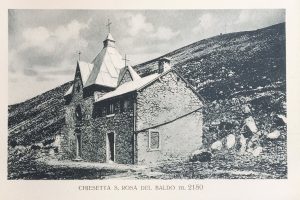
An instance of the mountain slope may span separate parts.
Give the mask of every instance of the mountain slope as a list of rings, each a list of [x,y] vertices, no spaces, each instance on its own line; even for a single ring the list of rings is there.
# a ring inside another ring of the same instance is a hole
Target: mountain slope
[[[273,96],[269,100],[264,98],[256,101],[258,105],[260,101],[266,101],[266,103],[280,97],[285,102],[285,24],[283,23],[253,31],[225,34],[202,40],[164,55],[171,58],[173,66],[186,78],[207,101],[208,112],[205,117],[206,123],[210,123],[229,113],[218,108],[226,104],[233,98],[239,98],[269,92],[267,96]],[[65,84],[31,99],[19,104],[9,106],[9,117],[8,121],[9,129],[9,144],[14,145],[28,145],[42,141],[59,133],[64,121],[63,106],[64,108],[63,96],[64,92],[70,87],[71,81]],[[143,76],[151,73],[157,69],[158,58],[135,66],[135,69]],[[223,115],[214,115],[209,112],[217,110],[222,111]],[[254,96],[251,100],[255,100]]]
[[[235,94],[246,92],[256,89],[260,90],[266,87],[285,89],[285,23],[275,25],[254,31],[241,32],[225,34],[202,40],[164,55],[170,58],[173,65],[191,84],[195,86],[197,90],[205,99],[210,101],[227,98]],[[151,73],[157,69],[157,62],[159,58],[152,60],[136,66],[136,70],[142,74],[147,74]]]
[[[14,146],[15,145],[28,145],[45,140],[45,139],[53,137],[54,135],[58,133],[64,123],[64,94],[70,87],[72,82],[68,82],[60,86],[35,97],[24,102],[17,104],[9,106],[8,109],[9,116],[8,117],[9,139],[9,144]]]

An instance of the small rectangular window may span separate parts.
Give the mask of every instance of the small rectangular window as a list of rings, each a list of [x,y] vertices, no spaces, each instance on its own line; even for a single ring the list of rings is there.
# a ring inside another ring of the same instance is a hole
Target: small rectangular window
[[[114,104],[110,104],[110,114],[114,113]]]
[[[113,114],[114,112],[114,105],[115,104],[111,103],[109,105],[109,113],[107,114]]]
[[[129,110],[129,100],[120,100],[120,112],[125,112]]]
[[[149,149],[152,150],[159,150],[160,148],[160,136],[159,131],[155,130],[149,130]]]
[[[114,113],[115,112],[115,108],[114,103],[108,103],[106,107],[106,115],[109,115]]]
[[[130,101],[126,100],[124,102],[124,111],[128,111],[129,109],[129,102]]]

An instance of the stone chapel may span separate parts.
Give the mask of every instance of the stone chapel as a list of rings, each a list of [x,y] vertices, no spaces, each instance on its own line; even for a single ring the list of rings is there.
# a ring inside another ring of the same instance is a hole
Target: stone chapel
[[[203,121],[202,116],[203,99],[183,77],[171,66],[170,59],[163,57],[158,61],[156,72],[147,76],[142,77],[127,63],[122,58],[116,47],[116,42],[109,32],[103,43],[103,48],[91,63],[77,61],[73,83],[65,95],[65,120],[61,140],[61,159],[69,159],[78,161],[107,162],[126,164],[155,164],[168,160],[186,158],[194,151],[202,147],[202,129]]]

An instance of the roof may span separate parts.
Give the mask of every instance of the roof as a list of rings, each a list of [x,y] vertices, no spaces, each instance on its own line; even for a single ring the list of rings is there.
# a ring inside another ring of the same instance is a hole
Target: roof
[[[86,81],[87,81],[90,74],[91,73],[94,66],[93,64],[81,61],[78,62],[81,74],[82,81],[84,86],[86,85]]]
[[[108,40],[115,41],[112,36],[111,33],[108,33],[108,34],[105,40]]]
[[[115,44],[115,41],[110,33],[109,33],[104,41],[104,46],[102,50],[98,54],[91,63],[84,62],[82,61],[78,62],[81,74],[83,85],[85,87],[95,84],[113,88],[117,88],[118,84],[119,75],[122,68],[124,68],[124,63],[120,54],[114,45],[109,45],[105,42],[110,41],[111,44]],[[73,84],[65,94],[66,95],[71,94],[73,89]],[[132,72],[131,74],[136,78],[138,75]]]
[[[123,63],[122,57],[116,48],[111,46],[105,46],[101,51],[95,58],[92,62],[94,66],[92,71],[90,74],[86,83],[86,87],[87,86],[94,84],[115,88],[118,84],[118,79],[120,71],[124,66],[124,61]]]
[[[202,97],[197,93],[193,87],[189,85],[187,81],[178,73],[174,69],[170,69],[160,74],[157,73],[141,78],[130,65],[125,67],[122,57],[114,45],[115,42],[111,34],[109,33],[104,41],[104,47],[91,63],[83,62],[81,61],[77,64],[79,67],[84,88],[94,84],[112,88],[115,88],[115,90],[107,93],[100,97],[95,96],[95,102],[101,101],[110,98],[124,94],[130,92],[141,89],[152,83],[154,81],[159,77],[162,76],[172,70],[176,72],[199,97],[204,101]],[[127,70],[128,70],[132,78],[132,81],[119,85],[119,83],[122,78]],[[68,95],[72,93],[73,89],[73,84],[65,94]],[[164,57],[163,60],[169,60],[168,58]],[[112,45],[108,44],[109,41]]]
[[[118,80],[118,85],[119,85],[127,71],[128,71],[133,81],[137,80],[141,78],[133,68],[129,65],[121,69]]]
[[[86,82],[92,70],[94,65],[93,64],[81,61],[77,61],[77,65],[79,68],[83,84],[84,87],[86,84]],[[71,94],[73,89],[73,83],[65,94],[66,95]]]
[[[73,89],[73,84],[72,84],[65,94],[65,96],[66,96],[72,93]]]
[[[95,97],[95,102],[103,101],[103,100],[118,96],[124,94],[134,91],[135,91],[143,87],[149,83],[150,82],[156,79],[161,74],[156,73],[145,77],[141,78],[128,82],[125,83],[119,86],[118,88],[111,92],[109,92],[100,97],[101,98]]]
[[[144,88],[152,83],[160,77],[163,76],[171,71],[176,73],[187,85],[198,97],[198,98],[202,100],[203,103],[205,103],[205,101],[203,97],[191,86],[185,78],[180,75],[176,70],[172,68],[162,73],[161,74],[157,73],[152,74],[145,77],[140,78],[129,82],[127,82],[121,85],[113,91],[107,93],[100,97],[96,96],[95,97],[95,102],[99,102],[107,99],[115,97],[131,92],[143,89]]]
[[[133,68],[132,68],[129,64],[128,69],[133,80],[134,81],[140,79],[141,79],[141,78]]]

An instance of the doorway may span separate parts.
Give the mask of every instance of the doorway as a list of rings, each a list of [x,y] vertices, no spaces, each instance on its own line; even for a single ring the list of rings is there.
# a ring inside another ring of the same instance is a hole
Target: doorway
[[[111,161],[113,161],[114,163],[115,159],[115,136],[113,132],[109,133],[107,135],[107,158],[108,162]]]

